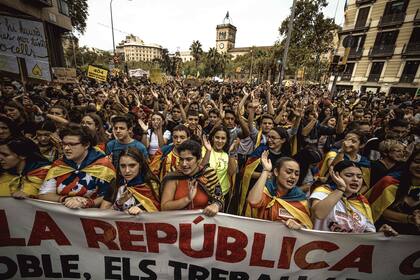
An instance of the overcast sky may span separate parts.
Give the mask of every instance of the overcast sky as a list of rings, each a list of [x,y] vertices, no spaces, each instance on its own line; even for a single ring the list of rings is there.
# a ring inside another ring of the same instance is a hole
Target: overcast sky
[[[289,15],[292,0],[214,0],[210,1],[192,0],[112,0],[115,42],[116,46],[127,34],[133,34],[139,37],[147,43],[156,43],[168,48],[170,52],[188,50],[193,40],[199,40],[202,44],[205,51],[215,46],[216,25],[222,23],[228,10],[233,24],[237,27],[236,42],[236,47],[257,46],[263,46],[272,45],[279,37],[278,28],[283,20]],[[80,37],[80,47],[85,45],[105,50],[112,50],[112,41],[109,0],[88,0],[89,14],[85,34]],[[343,12],[345,0],[329,0],[329,5],[324,12],[328,17],[334,17],[336,11],[336,24],[343,24]]]

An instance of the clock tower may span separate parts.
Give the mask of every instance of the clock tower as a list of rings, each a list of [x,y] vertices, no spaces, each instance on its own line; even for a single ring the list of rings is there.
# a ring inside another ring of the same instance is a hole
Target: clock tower
[[[221,53],[225,53],[229,50],[235,47],[235,41],[237,28],[233,25],[231,23],[231,19],[229,16],[229,12],[227,12],[222,24],[217,25],[216,30],[216,48],[217,52]]]

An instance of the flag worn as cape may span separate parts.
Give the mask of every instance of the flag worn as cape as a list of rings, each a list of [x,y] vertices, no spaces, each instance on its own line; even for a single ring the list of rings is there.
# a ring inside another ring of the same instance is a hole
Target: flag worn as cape
[[[39,189],[45,178],[51,166],[49,161],[42,162],[27,163],[24,168],[22,174],[19,174],[13,170],[3,173],[0,177],[0,196],[9,196],[16,191],[21,190],[30,196],[35,197],[38,195]]]
[[[92,176],[108,182],[115,178],[115,169],[110,160],[103,153],[98,151],[93,148],[90,148],[88,154],[80,166],[78,168],[74,161],[69,160],[65,158],[57,160],[54,162],[45,179],[46,180],[59,177],[60,176],[74,172],[84,172]]]
[[[351,207],[355,208],[356,209],[361,213],[373,224],[372,211],[368,201],[362,194],[358,194],[348,198],[342,197],[341,199],[345,205],[347,210],[351,213],[353,211]],[[327,185],[323,185],[318,187],[313,191],[329,194],[334,190],[337,188],[334,184],[329,184]]]
[[[267,214],[267,209],[271,208],[277,203],[289,213],[297,220],[308,229],[312,229],[313,225],[310,216],[310,212],[308,202],[306,196],[299,188],[295,186],[285,195],[281,197],[275,196],[277,195],[272,195],[272,190],[269,190],[266,186],[264,189],[264,194],[270,197],[271,201],[267,205],[263,211],[257,211],[257,215],[256,218],[262,218],[264,219]],[[251,212],[255,215],[254,211]]]
[[[268,150],[268,146],[264,145],[260,145],[250,156],[246,162],[242,174],[243,174],[242,179],[240,186],[240,198],[238,210],[238,215],[244,215],[247,207],[246,199],[248,194],[253,173],[261,162],[260,158],[264,150]]]
[[[381,217],[383,213],[395,200],[398,187],[400,183],[399,176],[390,174],[390,175],[384,177],[373,186],[366,194],[366,196],[371,206],[373,218],[375,222]]]

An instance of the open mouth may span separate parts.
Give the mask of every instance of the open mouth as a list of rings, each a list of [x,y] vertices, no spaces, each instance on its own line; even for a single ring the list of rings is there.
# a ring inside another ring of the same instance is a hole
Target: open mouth
[[[359,186],[359,184],[357,183],[352,183],[348,185],[353,189],[357,189]]]

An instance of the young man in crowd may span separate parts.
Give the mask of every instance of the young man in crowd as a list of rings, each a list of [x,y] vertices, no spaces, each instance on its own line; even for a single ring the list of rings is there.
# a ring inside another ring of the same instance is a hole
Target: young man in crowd
[[[114,166],[117,167],[120,153],[125,150],[129,147],[134,147],[138,149],[144,156],[147,160],[148,156],[146,147],[140,141],[136,140],[132,137],[133,124],[130,118],[126,116],[114,116],[111,121],[114,139],[108,142],[106,146],[106,154],[111,155]]]

